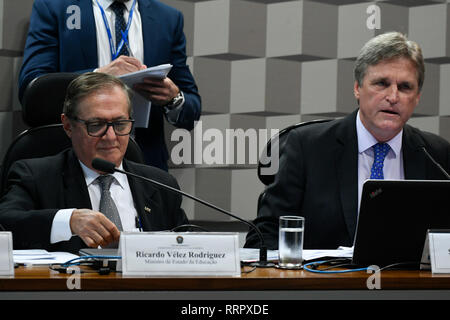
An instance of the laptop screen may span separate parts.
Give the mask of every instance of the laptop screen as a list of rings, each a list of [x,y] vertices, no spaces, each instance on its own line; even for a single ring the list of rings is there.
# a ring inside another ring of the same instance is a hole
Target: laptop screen
[[[427,229],[450,229],[450,181],[408,180],[367,180],[363,186],[361,204],[354,244],[353,263],[360,266],[376,265],[380,267],[398,263],[420,263],[421,257],[426,235]]]

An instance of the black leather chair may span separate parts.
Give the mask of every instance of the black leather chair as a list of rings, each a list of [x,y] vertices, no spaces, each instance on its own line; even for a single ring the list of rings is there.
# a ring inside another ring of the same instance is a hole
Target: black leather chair
[[[57,124],[61,122],[60,117],[62,110],[67,88],[70,82],[81,74],[75,73],[50,73],[38,77],[29,83],[24,93],[22,101],[22,116],[25,123],[31,127],[35,127],[52,124]]]
[[[34,158],[54,155],[71,146],[71,141],[66,134],[63,128],[62,124],[52,124],[37,127],[26,130],[16,137],[9,147],[4,157],[1,175],[0,195],[4,193],[6,188],[8,171],[14,162],[21,159]],[[138,163],[144,163],[142,152],[140,148],[131,136],[125,156],[125,158]]]
[[[267,143],[265,149],[262,154],[270,158],[271,155],[272,145],[278,144],[279,152],[279,156],[283,153],[287,137],[290,131],[297,128],[316,124],[330,121],[332,119],[318,119],[316,120],[308,121],[295,124],[288,127],[279,131],[277,135],[273,136]],[[271,162],[265,164],[260,157],[258,162],[257,173],[258,177],[263,184],[267,186],[274,182],[275,177],[276,173],[274,174],[263,174],[263,169],[271,166]]]
[[[295,124],[288,127],[279,131],[277,135],[273,136],[267,143],[262,155],[267,155],[268,159],[271,156],[272,144],[278,143],[279,153],[279,158],[284,151],[285,145],[288,135],[290,131],[297,128],[316,124],[330,121],[332,119],[319,119],[315,120],[309,121]],[[266,163],[260,158],[258,162],[257,173],[259,179],[266,187],[275,181],[276,173],[272,174],[263,174],[262,169],[271,167],[271,163]],[[258,196],[257,209],[258,213],[262,201],[265,196],[266,192],[264,191]]]

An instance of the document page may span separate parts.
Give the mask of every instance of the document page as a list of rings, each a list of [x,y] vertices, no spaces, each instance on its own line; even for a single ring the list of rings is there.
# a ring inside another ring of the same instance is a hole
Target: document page
[[[15,263],[26,265],[40,265],[59,264],[64,263],[79,256],[66,252],[49,252],[45,250],[37,249],[32,249],[30,250],[13,250],[13,259]]]
[[[131,88],[136,84],[143,82],[144,78],[149,78],[164,79],[170,71],[173,65],[169,64],[163,64],[157,66],[151,67],[146,69],[123,75],[119,76],[120,79]]]
[[[119,77],[128,87],[133,88],[134,84],[142,83],[145,78],[151,78],[164,79],[170,71],[173,65],[170,64],[164,64],[119,76]],[[134,117],[135,121],[135,127],[140,128],[147,128],[150,119],[151,102],[144,97],[138,93],[134,91],[131,100],[133,108]]]

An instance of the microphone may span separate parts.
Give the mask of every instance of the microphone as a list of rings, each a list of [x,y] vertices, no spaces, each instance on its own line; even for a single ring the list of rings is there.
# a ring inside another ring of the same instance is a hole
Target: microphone
[[[421,150],[426,156],[443,174],[446,178],[448,180],[450,180],[450,176],[446,170],[435,160],[427,150],[425,146],[425,142],[422,137],[416,134],[413,137],[413,145]]]
[[[424,153],[438,169],[444,174],[448,181],[449,179],[450,181],[450,176],[444,168],[434,159],[426,149],[425,146],[421,145],[420,147],[421,149]]]
[[[199,198],[193,196],[180,190],[167,185],[149,178],[145,177],[129,172],[121,170],[116,168],[114,163],[99,158],[95,158],[92,162],[92,167],[97,170],[107,173],[112,173],[117,172],[133,177],[144,180],[151,183],[168,190],[182,195],[200,203],[208,207],[220,212],[237,220],[244,223],[251,228],[256,231],[260,239],[260,248],[259,261],[251,264],[252,266],[265,268],[274,266],[274,264],[267,261],[267,248],[265,244],[263,236],[259,229],[251,222],[245,220],[221,208],[207,202]]]

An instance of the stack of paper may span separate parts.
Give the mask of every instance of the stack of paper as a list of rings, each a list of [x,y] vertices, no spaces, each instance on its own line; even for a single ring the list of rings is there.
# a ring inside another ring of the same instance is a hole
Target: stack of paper
[[[311,260],[315,260],[321,258],[330,258],[328,257],[337,258],[351,258],[353,255],[353,247],[340,247],[334,250],[329,250],[303,249],[303,259],[307,261]],[[259,260],[259,249],[240,248],[240,257],[241,261],[246,262],[253,262]],[[274,261],[278,260],[278,250],[268,250],[267,257],[267,261]]]
[[[26,265],[39,265],[60,264],[64,263],[70,260],[78,257],[78,256],[70,253],[64,252],[49,252],[45,250],[35,249],[30,250],[13,250],[13,259],[15,263]]]
[[[134,85],[143,82],[145,78],[149,78],[164,79],[170,71],[173,65],[169,64],[163,64],[138,71],[119,76],[119,77],[128,87],[133,88]],[[151,106],[151,102],[141,95],[137,93],[132,96],[132,103],[135,122],[134,125],[137,128],[147,128],[149,123]]]

